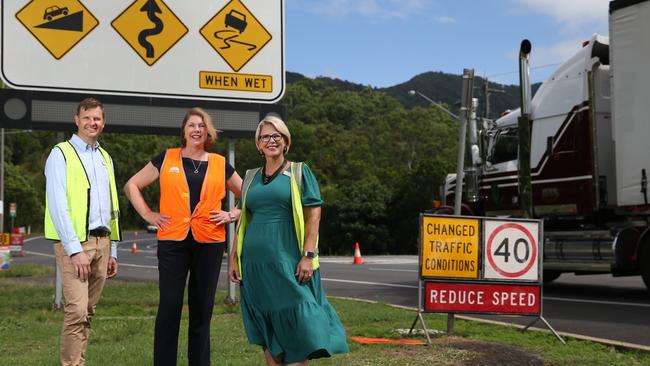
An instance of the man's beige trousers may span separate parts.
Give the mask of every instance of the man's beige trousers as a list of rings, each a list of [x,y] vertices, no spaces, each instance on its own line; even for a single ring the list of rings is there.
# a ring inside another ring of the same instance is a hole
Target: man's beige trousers
[[[83,249],[89,260],[91,270],[88,281],[82,281],[78,278],[76,270],[69,257],[59,242],[55,243],[54,247],[57,265],[59,266],[62,276],[63,292],[65,299],[65,313],[60,343],[60,358],[62,366],[82,366],[85,362],[84,356],[88,342],[91,319],[95,312],[96,305],[100,298],[106,279],[109,256],[110,241],[108,237],[99,237],[89,236],[89,241],[82,243]]]

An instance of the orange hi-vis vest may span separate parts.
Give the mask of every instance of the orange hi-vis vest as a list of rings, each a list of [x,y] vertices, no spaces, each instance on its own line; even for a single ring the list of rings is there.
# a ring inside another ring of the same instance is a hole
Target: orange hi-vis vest
[[[181,241],[186,238],[191,227],[194,239],[198,242],[221,242],[226,240],[225,225],[217,225],[210,220],[209,210],[221,210],[221,203],[225,195],[225,158],[217,154],[211,153],[209,154],[206,174],[201,188],[200,199],[193,212],[190,212],[190,198],[188,185],[182,163],[181,148],[170,148],[166,152],[160,172],[160,212],[170,216],[168,226],[158,232],[157,236],[158,240],[166,240]]]

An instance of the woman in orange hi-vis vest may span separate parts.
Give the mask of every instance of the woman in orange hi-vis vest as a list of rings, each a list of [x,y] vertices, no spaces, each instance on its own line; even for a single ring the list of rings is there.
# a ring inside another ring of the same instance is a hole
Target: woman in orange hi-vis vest
[[[140,216],[149,223],[157,226],[159,283],[160,296],[154,336],[154,365],[176,365],[178,344],[178,338],[185,285],[189,272],[188,291],[189,317],[188,346],[189,365],[210,365],[210,324],[219,274],[226,241],[225,224],[236,222],[241,212],[235,208],[228,211],[221,210],[221,202],[228,189],[239,198],[242,180],[232,166],[226,162],[223,156],[205,151],[216,141],[217,134],[210,117],[202,108],[192,108],[186,113],[181,126],[181,147],[168,149],[154,158],[128,181],[124,187],[125,193]],[[160,212],[154,212],[143,198],[142,190],[156,181],[160,179]]]

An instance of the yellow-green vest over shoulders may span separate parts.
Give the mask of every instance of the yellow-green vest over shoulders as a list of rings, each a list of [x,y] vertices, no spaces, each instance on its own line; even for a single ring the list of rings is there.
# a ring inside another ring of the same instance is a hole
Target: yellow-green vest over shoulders
[[[293,220],[298,244],[298,250],[302,256],[304,244],[305,224],[301,194],[302,168],[303,163],[290,162],[290,168],[291,172],[290,179]],[[247,170],[242,186],[241,196],[242,202],[241,215],[237,227],[237,252],[240,277],[243,276],[241,258],[245,232],[246,228],[250,221],[250,216],[246,208],[246,199],[248,190],[256,174],[260,172],[260,168]],[[313,258],[313,269],[316,270],[319,266],[319,256]],[[318,235],[315,248],[318,248]]]
[[[72,223],[75,232],[80,242],[88,241],[89,210],[90,204],[90,182],[87,174],[79,156],[73,145],[68,141],[57,144],[54,148],[60,149],[63,154],[66,164],[66,197]],[[119,204],[114,173],[110,156],[105,150],[99,147],[100,154],[101,154],[108,172],[111,202],[110,239],[113,241],[121,241],[121,229],[119,223]],[[59,242],[60,238],[55,228],[48,209],[47,195],[46,194],[45,211],[45,220],[44,227],[46,239],[57,240]]]

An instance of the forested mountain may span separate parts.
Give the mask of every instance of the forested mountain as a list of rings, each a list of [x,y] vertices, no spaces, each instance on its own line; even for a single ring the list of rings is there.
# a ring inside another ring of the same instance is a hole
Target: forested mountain
[[[408,95],[409,90],[416,90],[437,102],[441,103],[454,113],[458,114],[461,95],[462,75],[449,74],[440,72],[426,72],[416,76],[406,82],[385,88],[374,88],[337,79],[322,77],[316,78],[321,84],[344,91],[357,91],[367,88],[371,88],[375,91],[387,93],[408,108],[418,107],[427,107],[431,104],[419,96]],[[504,110],[518,108],[520,103],[519,89],[518,85],[506,85],[489,82],[490,109],[488,118],[497,119]],[[474,86],[474,97],[479,98],[479,109],[477,113],[479,117],[485,117],[485,78],[475,75]],[[286,81],[290,84],[309,79],[299,73],[287,72]],[[535,92],[540,84],[540,82],[532,85]]]
[[[320,234],[320,247],[323,254],[351,254],[355,242],[361,242],[364,253],[416,253],[419,213],[431,208],[444,175],[455,170],[455,163],[458,123],[437,108],[431,108],[423,99],[409,96],[406,91],[413,89],[451,106],[460,98],[461,76],[426,72],[404,83],[383,90],[330,78],[308,78],[296,73],[287,73],[287,90],[282,102],[288,110],[288,124],[294,140],[287,159],[307,162],[318,177],[324,201]],[[19,204],[15,226],[31,226],[34,231],[42,230],[44,199],[43,165],[50,149],[56,142],[55,133],[46,131],[23,133],[11,133],[6,136],[5,201]],[[147,135],[106,134],[99,141],[113,156],[119,186],[165,148],[179,144],[178,137]],[[263,163],[252,140],[236,140],[236,169],[242,177],[245,171]],[[123,227],[127,229],[142,229],[145,225],[120,191]],[[505,94],[493,94],[491,101],[494,112],[517,106],[516,87],[507,85]],[[155,204],[158,198],[158,187],[150,187],[145,193],[148,203]],[[225,155],[228,141],[222,138],[212,149]],[[70,115],[70,133],[75,129]],[[5,218],[5,228],[10,224],[8,214]]]
[[[408,90],[416,90],[437,102],[441,102],[457,115],[461,97],[462,75],[447,74],[439,72],[427,72],[416,76],[404,83],[389,87],[382,90],[408,107],[418,106],[425,107],[430,104],[423,98],[409,95]],[[496,119],[504,110],[518,108],[520,104],[519,87],[515,85],[504,85],[491,82],[487,85],[493,91],[489,92],[489,119]],[[477,113],[478,117],[485,117],[485,96],[484,89],[486,80],[478,75],[474,77],[474,97],[479,98],[479,107]],[[538,85],[534,85],[535,90]]]

